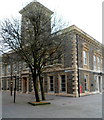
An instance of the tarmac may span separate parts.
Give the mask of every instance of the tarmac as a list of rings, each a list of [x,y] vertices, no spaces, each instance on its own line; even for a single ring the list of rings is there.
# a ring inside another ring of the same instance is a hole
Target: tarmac
[[[10,96],[10,92],[3,91],[2,94],[2,118],[102,118],[102,96],[103,95],[99,94],[84,96],[79,98],[67,97],[51,95],[46,95],[47,101],[51,102],[51,104],[45,105],[35,106],[31,106],[33,105],[28,104],[28,102],[33,101],[34,101],[34,95],[32,94],[21,94],[17,93],[16,98],[16,103],[13,103],[13,96],[14,95]]]

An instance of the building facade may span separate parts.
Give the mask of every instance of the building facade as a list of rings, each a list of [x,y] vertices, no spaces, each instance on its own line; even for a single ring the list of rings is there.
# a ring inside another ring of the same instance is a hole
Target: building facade
[[[95,93],[99,93],[103,91],[103,86],[102,88],[103,82],[104,62],[104,45],[97,41],[89,35],[74,25],[70,26],[70,27],[66,28],[59,32],[59,35],[63,35],[62,36],[64,40],[63,44],[64,48],[64,53],[62,58],[60,62],[54,62],[50,65],[49,63],[45,68],[45,70],[43,76],[43,84],[45,93],[50,94],[60,95],[77,97],[83,95]],[[13,88],[14,86],[14,81],[15,77],[13,76],[16,76],[16,89],[18,92],[27,93],[33,92],[33,84],[30,70],[26,67],[26,63],[18,59],[12,61],[12,58],[10,59],[6,59],[5,61],[5,56],[2,56],[1,64],[0,62],[1,78],[0,76],[1,83],[0,81],[1,90],[10,90],[12,85]],[[37,2],[33,2],[31,3],[24,8],[26,12],[30,11]],[[25,14],[24,9],[19,12],[22,14],[22,25],[25,25],[26,23],[24,15]],[[47,11],[49,16],[53,13],[47,8],[43,6],[46,11]],[[10,52],[9,55],[17,58],[17,57],[14,53]]]

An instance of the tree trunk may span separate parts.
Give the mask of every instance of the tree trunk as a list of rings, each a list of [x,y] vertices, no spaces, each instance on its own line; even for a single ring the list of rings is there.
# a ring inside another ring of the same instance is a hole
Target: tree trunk
[[[37,79],[35,75],[33,75],[33,82],[35,94],[36,102],[40,102],[39,94],[38,89],[38,83]]]
[[[40,84],[41,94],[42,100],[46,100],[45,97],[43,85],[42,80],[42,78],[39,73],[39,80]]]

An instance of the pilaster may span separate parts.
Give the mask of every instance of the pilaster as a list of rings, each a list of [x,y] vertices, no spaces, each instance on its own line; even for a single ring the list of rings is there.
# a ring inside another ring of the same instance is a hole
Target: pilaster
[[[29,77],[27,77],[27,92],[26,92],[28,95],[29,91]]]
[[[72,35],[72,47],[73,45],[72,52],[72,66],[74,70],[74,73],[72,74],[73,78],[73,93],[75,97],[78,97],[78,72],[77,68],[78,70],[77,59],[77,49],[76,38],[76,34],[74,33],[72,33],[73,37]]]
[[[31,82],[32,90],[33,93],[34,91],[33,79]]]
[[[21,85],[22,88],[21,89],[23,94],[23,77],[21,78],[22,82],[22,87]]]

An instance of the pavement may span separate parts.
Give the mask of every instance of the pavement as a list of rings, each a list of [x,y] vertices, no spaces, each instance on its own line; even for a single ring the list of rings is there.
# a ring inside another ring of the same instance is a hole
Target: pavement
[[[0,90],[0,120],[1,120],[2,116],[2,92]]]
[[[2,94],[2,118],[102,118],[102,96],[103,95],[99,94],[84,96],[79,98],[67,97],[51,95],[46,95],[47,101],[50,101],[51,103],[52,104],[36,106],[31,106],[33,105],[28,104],[28,102],[33,101],[34,101],[34,95],[32,94],[17,94],[16,97],[16,103],[13,103],[13,96],[10,96],[10,93],[5,91],[3,91]]]

